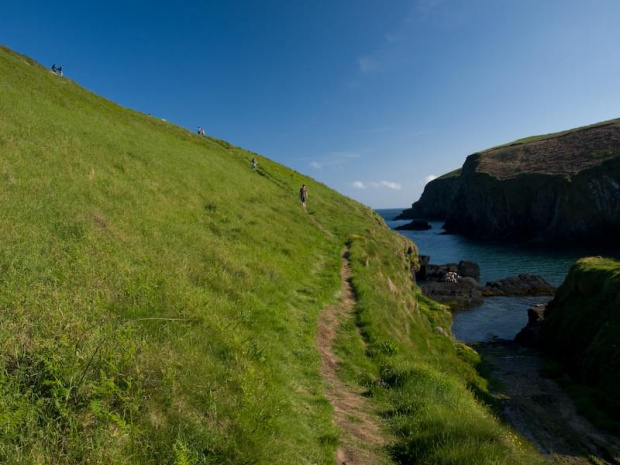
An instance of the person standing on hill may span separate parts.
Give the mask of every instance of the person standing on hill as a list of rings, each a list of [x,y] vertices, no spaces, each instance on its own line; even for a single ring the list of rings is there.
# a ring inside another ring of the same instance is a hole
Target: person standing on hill
[[[59,76],[63,76],[63,67],[61,64],[58,68],[58,74]]]
[[[55,63],[54,63],[51,68],[52,71],[56,74],[57,71]]]
[[[203,134],[202,133],[201,126],[198,126],[197,133],[199,135]]]
[[[306,203],[308,195],[307,193],[307,189],[305,184],[303,184],[300,189],[299,193],[301,202],[303,207],[306,208]]]
[[[252,157],[251,164],[253,171],[256,171],[257,169],[257,162],[255,158],[253,158]]]
[[[201,134],[204,138],[206,136],[206,132],[204,128],[203,127]]]

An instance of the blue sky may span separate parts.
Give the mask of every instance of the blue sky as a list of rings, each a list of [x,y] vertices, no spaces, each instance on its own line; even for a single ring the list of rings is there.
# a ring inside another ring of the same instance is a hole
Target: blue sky
[[[45,64],[64,64],[65,74],[87,88],[126,107],[159,116],[192,130],[202,124],[208,133],[264,155],[310,176],[372,207],[406,207],[419,197],[428,178],[459,168],[467,155],[514,139],[561,130],[620,117],[620,0],[342,0],[148,1],[53,1],[3,0],[0,18],[0,42]]]

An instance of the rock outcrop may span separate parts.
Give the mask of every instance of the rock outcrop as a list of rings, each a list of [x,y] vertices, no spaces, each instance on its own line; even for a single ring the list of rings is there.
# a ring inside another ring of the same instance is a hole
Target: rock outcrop
[[[560,243],[595,240],[599,243],[615,244],[620,234],[620,119],[550,135],[530,138],[468,156],[459,175],[438,179],[428,184],[420,200],[405,214],[411,218],[445,219],[444,228],[448,231],[478,238],[517,242]]]
[[[476,280],[472,278],[459,278],[456,283],[437,281],[428,281],[419,285],[424,295],[439,302],[444,303],[455,309],[463,309],[475,307],[481,305],[483,301],[482,293]]]
[[[457,272],[459,276],[465,277],[469,277],[473,278],[478,282],[480,278],[480,268],[478,264],[474,262],[467,260],[463,260],[459,262],[457,268]]]
[[[572,268],[564,282],[558,289],[555,298],[548,304],[542,328],[542,347],[547,354],[558,360],[575,381],[597,388],[597,401],[608,412],[620,419],[620,261],[598,257],[580,259]]]
[[[515,342],[516,342],[526,347],[540,349],[542,345],[542,328],[547,304],[540,304],[528,309],[528,324],[515,336]]]
[[[396,219],[411,219],[444,220],[447,216],[452,199],[456,192],[458,176],[462,170],[459,169],[442,176],[428,183],[425,187],[421,199],[413,204],[411,209],[404,210]]]
[[[553,295],[555,290],[545,279],[537,275],[524,274],[510,277],[494,281],[487,282],[482,290],[483,296],[540,296]]]
[[[416,231],[427,230],[432,229],[432,226],[426,221],[417,219],[407,224],[399,226],[393,229],[400,230],[418,230]]]
[[[414,271],[415,279],[424,295],[437,301],[448,304],[454,309],[471,308],[483,304],[483,297],[494,296],[538,296],[553,295],[555,290],[545,279],[537,275],[523,274],[489,282],[484,286],[479,286],[480,268],[475,262],[464,260],[457,263],[451,263],[438,265],[430,264],[430,256],[421,255],[419,261],[419,267]],[[456,280],[451,282],[449,278]]]

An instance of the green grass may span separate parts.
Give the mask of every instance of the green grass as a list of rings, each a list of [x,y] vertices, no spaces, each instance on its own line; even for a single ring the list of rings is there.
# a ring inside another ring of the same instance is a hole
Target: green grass
[[[439,177],[436,179],[447,179],[456,177],[460,176],[462,169],[463,168],[457,168],[459,169],[454,170]]]
[[[482,153],[508,147],[526,144],[532,142],[536,142],[544,140],[557,138],[565,135],[600,126],[605,126],[611,124],[617,123],[619,119],[612,119],[590,125],[580,127],[554,133],[551,133],[526,137],[504,144],[503,144],[486,149],[481,152]],[[603,158],[614,156],[617,153],[611,147],[610,150],[597,153],[592,156]]]
[[[416,254],[409,254],[411,244],[405,239],[371,230],[368,234],[351,238],[352,283],[358,299],[355,320],[344,326],[340,344],[340,354],[345,361],[342,374],[352,383],[357,383],[367,388],[367,394],[376,404],[394,438],[389,447],[390,454],[397,463],[490,464],[543,463],[537,453],[513,432],[501,426],[484,400],[489,398],[487,382],[478,375],[476,369],[480,362],[478,354],[468,347],[441,334],[437,328],[450,329],[452,316],[447,308],[423,297],[411,281],[409,267]],[[364,343],[355,335],[355,326],[361,331]],[[394,286],[388,286],[388,278]]]
[[[409,264],[417,259],[410,243],[387,228],[375,212],[306,177],[258,155],[217,139],[200,137],[173,125],[123,108],[93,94],[5,48],[0,48],[0,377],[0,463],[109,463],[274,464],[333,463],[339,434],[332,421],[332,410],[324,395],[315,338],[319,310],[337,301],[340,288],[340,253],[346,241],[352,242],[353,282],[360,299],[355,318],[342,331],[343,376],[368,386],[374,406],[382,411],[396,437],[390,448],[394,460],[410,463],[423,457],[426,463],[490,463],[507,456],[510,463],[531,463],[529,449],[520,447],[472,393],[485,388],[471,364],[477,354],[433,331],[436,326],[450,327],[450,317],[446,309],[423,299],[410,281]],[[296,193],[303,182],[310,189],[307,213],[300,206]],[[348,334],[359,326],[369,346]],[[386,275],[399,287],[399,295],[389,294]],[[259,173],[251,171],[250,160],[257,157]]]

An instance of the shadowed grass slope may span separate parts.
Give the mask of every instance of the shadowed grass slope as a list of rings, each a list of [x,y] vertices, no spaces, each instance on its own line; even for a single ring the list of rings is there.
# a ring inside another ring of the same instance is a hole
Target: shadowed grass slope
[[[620,434],[620,261],[611,258],[595,257],[587,257],[579,260],[571,269],[563,284],[558,289],[554,298],[547,307],[543,329],[543,339],[546,352],[557,360],[576,383],[571,383],[561,380],[572,394],[580,411],[587,414],[598,425]]]
[[[374,212],[291,170],[219,140],[200,137],[168,123],[117,106],[44,69],[28,58],[0,47],[0,381],[0,461],[8,463],[332,463],[338,438],[318,370],[319,358],[314,345],[318,311],[337,300],[341,250],[348,236],[352,242],[354,282],[360,297],[359,320],[372,353],[351,352],[344,372],[361,372],[359,366],[368,366],[367,381],[399,437],[392,456],[404,462],[425,456],[428,463],[450,463],[447,457],[478,456],[478,463],[494,460],[501,452],[515,458],[523,451],[508,440],[509,436],[475,400],[467,386],[480,384],[470,364],[458,356],[468,350],[433,332],[437,323],[449,328],[449,314],[427,302],[419,305],[407,269],[416,254],[402,252],[411,245],[389,231]],[[296,193],[302,183],[309,185],[309,212],[300,207]],[[397,281],[401,294],[385,294],[384,277]],[[250,170],[249,159],[258,157],[259,173]],[[472,430],[470,425],[484,422],[486,429]]]

